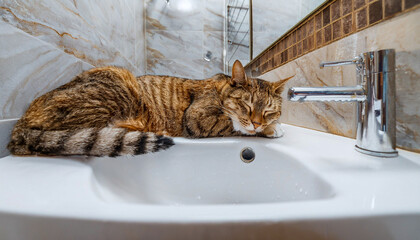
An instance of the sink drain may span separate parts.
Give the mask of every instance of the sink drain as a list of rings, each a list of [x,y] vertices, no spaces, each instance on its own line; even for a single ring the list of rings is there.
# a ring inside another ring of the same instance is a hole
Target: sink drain
[[[248,163],[252,162],[255,158],[255,153],[253,149],[249,147],[245,147],[247,148],[243,148],[240,153],[241,160],[246,163]]]

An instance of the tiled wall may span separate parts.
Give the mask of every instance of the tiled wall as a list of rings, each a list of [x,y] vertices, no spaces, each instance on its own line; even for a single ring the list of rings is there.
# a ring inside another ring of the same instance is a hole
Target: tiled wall
[[[302,19],[313,10],[317,8],[325,0],[296,0],[292,1],[288,0],[254,0],[253,3],[253,56],[255,57],[258,55],[272,43],[278,39],[283,33],[285,33]]]
[[[223,72],[223,51],[224,1],[216,0],[194,0],[172,1],[168,4],[163,0],[145,0],[146,56],[147,60],[146,71],[147,74],[166,75],[200,79],[210,77],[215,74]],[[204,58],[208,50],[212,53],[211,61],[205,61]]]
[[[404,12],[417,8],[420,4],[420,0],[333,0],[327,2],[313,14],[303,21],[300,25],[281,37],[276,43],[272,45],[249,63],[246,68],[249,73],[255,76],[260,75],[300,57],[316,49],[318,49],[331,43],[386,20]]]
[[[137,75],[144,74],[145,58],[144,54],[143,7],[142,1],[108,0],[73,1],[57,0],[41,0],[37,1],[25,0],[1,0],[0,5],[0,87],[2,94],[0,94],[0,119],[20,117],[33,99],[69,81],[76,75],[84,70],[97,66],[112,65],[122,66],[130,70]]]
[[[364,52],[392,48],[396,50],[396,98],[397,146],[412,151],[420,152],[420,20],[420,7],[370,27],[366,27],[362,30],[353,34],[348,34],[344,37],[336,41],[330,40],[328,44],[316,49],[313,47],[311,52],[303,54],[296,58],[283,63],[277,68],[267,72],[259,77],[266,80],[275,81],[292,76],[295,76],[287,82],[286,88],[302,86],[312,87],[323,86],[349,86],[356,85],[356,71],[353,65],[337,67],[319,68],[319,62],[350,59]],[[282,122],[353,138],[356,134],[356,107],[355,103],[331,102],[311,102],[299,103],[284,100],[281,120]],[[371,8],[373,3],[378,5],[377,1],[360,8],[356,0],[353,4],[357,9],[355,13]],[[390,12],[396,12],[409,6],[406,1],[400,7],[396,7],[397,10]],[[381,2],[382,6],[389,6],[390,0],[385,3]],[[372,18],[367,14],[367,26]],[[287,91],[283,91],[283,98],[287,99]],[[357,29],[357,25],[352,24],[352,29]],[[383,16],[387,16],[383,11]]]
[[[307,15],[325,1],[323,0],[296,0],[292,1],[286,0],[252,0],[253,29],[253,39],[252,43],[253,51],[252,56],[257,56],[271,44],[279,38],[281,34],[285,33]],[[237,17],[233,21],[232,25],[235,27],[241,26],[243,32],[235,33],[235,42],[241,42],[246,46],[236,45],[228,45],[227,53],[227,57],[229,68],[229,73],[231,73],[231,68],[235,60],[240,60],[243,65],[250,63],[249,35],[245,36],[245,32],[249,29],[249,15],[243,18],[243,15],[248,13],[248,10],[236,11],[233,10],[233,14]],[[249,0],[242,0],[238,1],[232,0],[228,2],[232,5],[236,4],[239,6],[248,8]]]

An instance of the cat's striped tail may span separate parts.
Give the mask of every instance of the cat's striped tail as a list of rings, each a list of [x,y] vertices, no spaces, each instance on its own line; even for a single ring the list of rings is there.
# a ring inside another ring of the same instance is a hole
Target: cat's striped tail
[[[73,130],[48,131],[20,128],[18,127],[14,129],[8,148],[11,153],[15,155],[76,155],[99,156],[110,156],[112,157],[124,155],[137,155],[160,151],[170,147],[175,144],[172,139],[164,136],[160,136],[153,133],[134,131],[129,131],[124,128],[107,127],[103,128],[88,128]]]

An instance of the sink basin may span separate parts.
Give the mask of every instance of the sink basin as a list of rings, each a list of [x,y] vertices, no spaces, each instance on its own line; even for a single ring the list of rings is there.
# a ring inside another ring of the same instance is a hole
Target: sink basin
[[[398,158],[380,158],[364,155],[354,150],[355,140],[284,124],[285,136],[278,139],[253,138],[175,139],[176,145],[166,151],[146,155],[113,158],[75,157],[31,157],[7,156],[0,158],[0,239],[40,239],[44,240],[69,239],[261,239],[316,239],[406,240],[418,239],[420,232],[420,154],[400,150]],[[243,162],[240,156],[241,150],[248,147],[255,151],[255,159],[249,163]]]
[[[102,198],[107,201],[118,201],[149,204],[168,204],[172,205],[185,204],[245,204],[296,201],[330,198],[333,194],[332,187],[295,158],[283,152],[278,148],[269,148],[270,140],[261,139],[256,143],[255,138],[245,139],[224,139],[188,140],[179,138],[175,140],[176,146],[164,152],[142,156],[111,158],[97,158],[90,162],[97,185],[97,191]],[[240,156],[241,150],[246,147],[251,147],[255,153],[255,160],[249,163],[243,162]]]

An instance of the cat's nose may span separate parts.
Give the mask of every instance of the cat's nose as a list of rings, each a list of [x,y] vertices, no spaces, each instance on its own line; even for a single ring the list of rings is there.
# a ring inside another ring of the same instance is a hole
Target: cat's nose
[[[261,127],[261,123],[257,122],[255,122],[253,121],[252,123],[255,129],[257,129],[260,125]]]

